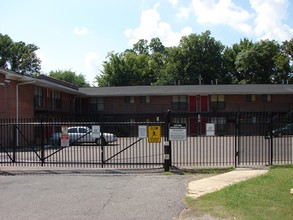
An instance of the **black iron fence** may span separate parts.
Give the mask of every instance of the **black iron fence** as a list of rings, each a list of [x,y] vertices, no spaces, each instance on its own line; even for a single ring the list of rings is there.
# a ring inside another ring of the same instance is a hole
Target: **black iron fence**
[[[173,113],[136,115],[132,114],[116,115],[100,115],[93,117],[85,117],[55,118],[41,117],[33,119],[0,119],[0,165],[15,165],[93,167],[121,167],[125,168],[150,167],[163,167],[167,170],[169,166],[187,167],[202,166],[240,166],[261,165],[282,164],[293,163],[293,119],[290,114],[282,113],[231,113]],[[179,131],[180,138],[170,140],[170,125],[183,125]]]

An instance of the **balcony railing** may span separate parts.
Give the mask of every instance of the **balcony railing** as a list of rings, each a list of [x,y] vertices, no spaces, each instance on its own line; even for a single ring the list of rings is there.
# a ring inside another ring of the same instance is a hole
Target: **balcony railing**
[[[35,96],[34,99],[34,107],[35,111],[50,112],[59,112],[74,113],[75,111],[75,107],[74,103],[67,101],[62,100],[60,99],[43,97],[41,96]]]

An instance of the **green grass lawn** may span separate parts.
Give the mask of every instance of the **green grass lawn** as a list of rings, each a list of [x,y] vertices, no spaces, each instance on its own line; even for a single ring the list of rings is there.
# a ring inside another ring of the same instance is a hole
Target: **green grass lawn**
[[[195,200],[189,197],[186,200],[188,207],[198,213],[205,214],[207,213],[218,218],[229,219],[258,220],[264,219],[289,220],[293,220],[293,195],[290,194],[290,189],[293,188],[293,165],[286,166],[272,166],[267,174],[260,176],[256,178],[233,185],[216,192],[205,195]]]

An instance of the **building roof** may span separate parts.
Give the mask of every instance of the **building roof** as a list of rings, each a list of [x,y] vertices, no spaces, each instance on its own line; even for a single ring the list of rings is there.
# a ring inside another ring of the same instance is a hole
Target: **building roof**
[[[0,73],[4,74],[6,80],[14,80],[20,83],[31,83],[37,86],[54,89],[60,91],[81,96],[107,97],[114,96],[159,96],[182,95],[203,95],[220,94],[224,95],[233,94],[235,95],[240,94],[244,95],[247,94],[293,94],[293,84],[251,84],[223,85],[219,84],[215,85],[178,85],[156,86],[128,86],[106,87],[97,87],[79,88],[69,83],[43,75],[36,78],[1,68],[0,69]]]
[[[7,70],[2,68],[0,68],[0,73],[4,74],[6,80],[11,80],[16,81],[20,83],[30,83],[37,86],[54,89],[58,91],[65,92],[69,94],[82,95],[83,95],[78,89],[78,87],[66,82],[59,80],[43,75],[38,76],[37,78],[30,76],[14,72],[14,71]]]
[[[242,95],[249,94],[293,94],[293,84],[256,84],[226,85],[219,85],[181,85],[159,86],[131,86],[109,87],[99,87],[79,88],[79,91],[89,96],[103,97],[116,96],[158,96],[181,95],[203,95],[220,94],[224,95],[233,94],[238,94]]]

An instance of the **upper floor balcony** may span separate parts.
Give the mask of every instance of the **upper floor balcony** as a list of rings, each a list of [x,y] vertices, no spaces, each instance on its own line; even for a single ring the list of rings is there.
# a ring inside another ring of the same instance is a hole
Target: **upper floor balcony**
[[[51,98],[39,96],[35,96],[34,99],[34,108],[36,112],[50,112],[69,113],[75,113],[76,111],[76,109],[75,102],[72,102],[63,100],[56,98]]]

